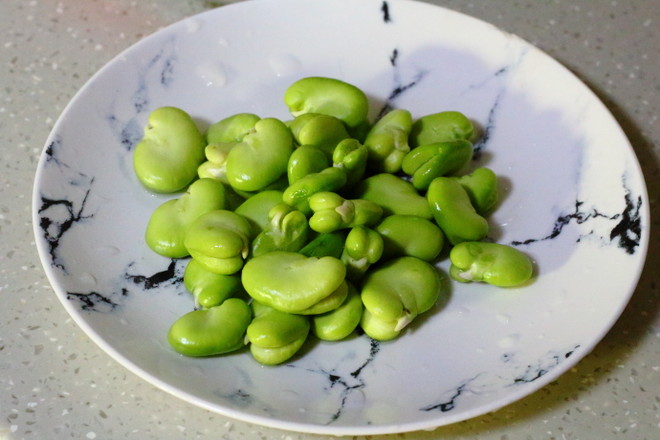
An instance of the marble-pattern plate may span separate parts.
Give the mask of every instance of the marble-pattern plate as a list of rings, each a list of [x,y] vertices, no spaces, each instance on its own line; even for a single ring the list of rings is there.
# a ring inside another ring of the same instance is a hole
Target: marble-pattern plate
[[[649,225],[648,197],[637,160],[618,123],[589,89],[559,63],[521,39],[478,20],[439,7],[403,0],[258,0],[221,7],[164,28],[120,54],[93,77],[65,109],[47,141],[37,172],[34,193],[34,224],[36,241],[46,273],[63,305],[88,336],[125,367],[151,383],[191,403],[234,418],[288,430],[341,435],[362,435],[428,429],[493,411],[544,387],[586,355],[614,324],[634,290],[647,252]],[[131,158],[151,110],[168,104],[188,111],[203,128],[233,113],[244,112],[289,119],[282,93],[295,79],[313,75],[339,78],[361,87],[372,101],[372,118],[389,108],[406,108],[416,117],[443,110],[458,110],[472,118],[482,131],[473,166],[489,166],[500,176],[503,199],[490,219],[492,240],[516,246],[534,258],[538,278],[526,288],[500,289],[480,284],[453,284],[449,298],[417,321],[396,341],[381,344],[361,335],[339,343],[309,342],[301,355],[281,367],[261,367],[247,352],[205,359],[178,356],[167,344],[166,334],[171,322],[194,306],[181,281],[185,261],[172,261],[151,253],[143,241],[144,228],[151,213],[165,198],[145,191],[134,177]]]

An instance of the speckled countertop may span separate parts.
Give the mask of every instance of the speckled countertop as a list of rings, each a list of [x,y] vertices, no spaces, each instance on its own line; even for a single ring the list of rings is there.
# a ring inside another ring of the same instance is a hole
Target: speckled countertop
[[[231,420],[193,406],[159,390],[124,369],[87,338],[66,313],[53,292],[39,263],[31,228],[31,193],[37,161],[51,128],[68,102],[89,77],[119,52],[164,25],[228,2],[217,1],[161,0],[142,2],[131,0],[2,0],[0,7],[0,79],[1,89],[0,102],[0,287],[0,438],[14,439],[139,439],[315,439],[323,437],[280,431]],[[660,3],[656,0],[552,0],[542,1],[504,0],[436,0],[431,2],[486,20],[533,43],[563,63],[591,87],[615,115],[635,148],[647,180],[653,226],[646,268],[634,296],[619,321],[593,352],[567,373],[538,392],[499,411],[429,432],[408,433],[395,438],[494,439],[654,439],[660,431],[660,320],[658,316],[659,212],[660,110]]]

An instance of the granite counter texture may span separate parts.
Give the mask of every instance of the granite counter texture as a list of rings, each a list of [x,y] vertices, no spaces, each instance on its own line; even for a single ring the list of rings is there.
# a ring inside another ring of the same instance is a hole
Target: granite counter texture
[[[149,2],[125,0],[1,0],[0,11],[0,244],[0,438],[5,439],[283,439],[320,439],[325,437],[285,432],[228,419],[193,406],[159,390],[130,373],[97,347],[67,315],[51,288],[39,262],[31,227],[31,192],[37,161],[53,124],[75,93],[95,72],[119,52],[163,26],[183,18],[228,3],[223,1],[155,0]],[[638,287],[621,318],[592,353],[556,381],[537,392],[494,413],[427,432],[418,432],[391,436],[403,439],[636,439],[656,439],[660,430],[660,320],[658,316],[658,269],[660,265],[659,211],[660,113],[660,2],[656,0],[543,0],[436,0],[430,2],[475,16],[526,39],[563,63],[596,92],[620,123],[634,147],[645,175],[651,203],[652,228],[648,259]]]

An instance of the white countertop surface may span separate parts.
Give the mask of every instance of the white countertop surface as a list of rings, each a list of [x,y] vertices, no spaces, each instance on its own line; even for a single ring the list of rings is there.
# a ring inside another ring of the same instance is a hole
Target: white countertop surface
[[[172,0],[2,0],[0,7],[0,165],[0,439],[32,439],[319,439],[323,436],[286,432],[232,420],[190,405],[158,389],[129,372],[98,348],[68,316],[50,287],[38,258],[31,225],[31,192],[38,158],[53,124],[75,93],[95,72],[118,53],[159,28],[183,18],[229,2],[218,1]],[[403,439],[632,439],[656,439],[660,432],[660,322],[658,311],[660,252],[658,227],[660,172],[660,77],[660,0],[435,0],[430,2],[480,18],[531,42],[564,64],[596,92],[620,123],[634,147],[646,178],[650,200],[652,227],[648,259],[638,287],[623,315],[592,353],[556,381],[537,392],[494,413],[427,432],[417,432],[392,436]]]

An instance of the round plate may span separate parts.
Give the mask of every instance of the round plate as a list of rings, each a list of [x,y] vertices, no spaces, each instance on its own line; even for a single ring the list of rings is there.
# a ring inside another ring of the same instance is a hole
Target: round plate
[[[65,109],[48,139],[38,169],[34,192],[34,221],[36,241],[45,270],[63,306],[92,340],[125,367],[155,385],[191,403],[234,418],[288,430],[337,435],[365,435],[427,429],[491,412],[548,384],[586,355],[614,324],[634,290],[647,252],[649,220],[648,199],[640,169],[629,142],[607,109],[574,75],[533,46],[484,22],[436,6],[401,0],[260,0],[221,7],[164,28],[119,55],[93,77]],[[282,93],[295,79],[314,75],[338,78],[362,88],[370,98],[374,118],[383,108],[405,108],[416,117],[444,110],[458,110],[471,117],[482,131],[473,166],[488,166],[501,177],[503,202],[490,218],[492,240],[514,245],[534,258],[539,276],[525,288],[501,289],[480,284],[454,284],[448,300],[420,318],[395,341],[379,344],[362,335],[335,344],[310,341],[299,356],[281,367],[261,367],[248,352],[203,359],[181,357],[169,347],[165,337],[171,322],[194,307],[180,280],[185,263],[158,257],[146,247],[143,237],[147,218],[166,197],[153,195],[141,187],[132,170],[132,153],[153,108],[176,105],[191,114],[202,128],[239,111],[289,120]]]

